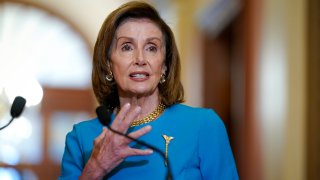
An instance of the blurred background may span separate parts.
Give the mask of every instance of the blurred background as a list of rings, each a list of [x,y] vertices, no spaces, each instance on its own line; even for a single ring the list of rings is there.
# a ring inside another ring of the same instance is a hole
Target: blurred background
[[[182,61],[182,79],[186,94],[186,105],[207,107],[215,109],[224,121],[228,132],[240,177],[245,180],[289,180],[320,179],[320,137],[318,131],[320,127],[320,50],[320,1],[316,0],[149,0],[159,11],[161,15],[173,30],[175,34]],[[93,49],[98,32],[106,16],[127,0],[67,0],[0,0],[0,126],[6,124],[10,118],[10,108],[14,97],[19,95],[27,98],[27,105],[21,117],[17,118],[10,126],[0,132],[0,180],[28,179],[57,179],[60,172],[60,164],[63,152],[66,133],[71,130],[73,124],[96,116],[94,111],[97,104],[91,89],[91,64]]]

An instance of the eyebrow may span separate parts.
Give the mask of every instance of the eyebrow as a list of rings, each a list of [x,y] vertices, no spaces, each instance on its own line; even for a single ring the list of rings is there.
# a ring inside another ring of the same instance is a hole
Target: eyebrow
[[[124,38],[125,39],[134,40],[134,38],[125,36],[119,36],[121,37],[116,37],[116,39],[117,43],[120,39]],[[162,38],[154,37],[149,37],[151,38],[147,38],[146,41],[157,40],[161,42],[162,44]]]

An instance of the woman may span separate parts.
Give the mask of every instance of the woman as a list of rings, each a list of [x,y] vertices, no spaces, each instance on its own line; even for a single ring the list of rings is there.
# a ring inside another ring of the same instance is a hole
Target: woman
[[[111,116],[112,121],[111,126],[114,130],[125,133],[134,138],[138,138],[161,150],[165,153],[165,159],[159,154],[124,137],[104,127],[97,118],[92,120],[82,122],[74,126],[73,130],[66,136],[66,146],[62,161],[62,172],[59,179],[165,179],[167,163],[169,159],[173,179],[238,179],[236,167],[225,128],[223,123],[216,113],[209,109],[195,108],[181,104],[184,97],[183,88],[180,81],[180,59],[172,31],[160,17],[157,11],[151,6],[142,2],[130,2],[123,5],[111,13],[104,22],[98,36],[94,51],[92,80],[94,92],[98,102],[113,112]]]

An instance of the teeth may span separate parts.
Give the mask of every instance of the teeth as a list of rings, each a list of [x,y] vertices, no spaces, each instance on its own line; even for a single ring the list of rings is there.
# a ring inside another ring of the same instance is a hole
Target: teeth
[[[144,74],[133,74],[132,77],[137,78],[145,78],[147,76]]]

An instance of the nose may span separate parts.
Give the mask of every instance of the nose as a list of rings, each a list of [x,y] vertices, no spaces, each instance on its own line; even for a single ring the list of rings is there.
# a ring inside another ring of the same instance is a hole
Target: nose
[[[136,65],[141,66],[146,65],[146,59],[145,58],[142,50],[138,50],[137,52],[136,50],[135,63]]]

